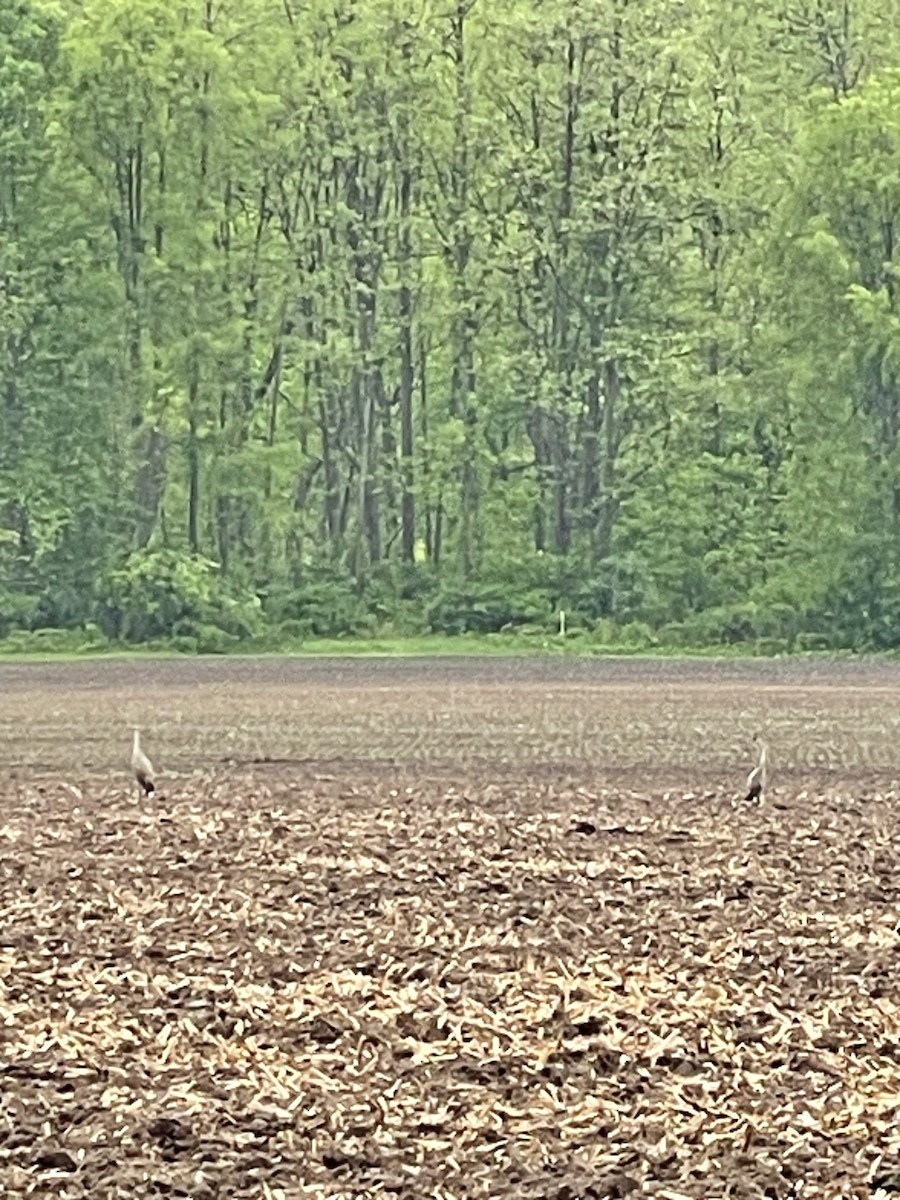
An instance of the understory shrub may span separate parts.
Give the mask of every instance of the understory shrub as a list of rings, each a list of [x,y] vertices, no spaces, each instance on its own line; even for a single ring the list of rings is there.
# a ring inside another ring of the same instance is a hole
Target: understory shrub
[[[267,607],[267,616],[283,628],[287,626],[292,637],[304,638],[309,636],[336,637],[363,632],[371,619],[351,574],[339,567],[327,565],[314,565],[306,569],[303,581],[295,587],[277,592],[270,597]]]
[[[3,650],[8,653],[37,654],[79,654],[102,649],[108,644],[106,639],[96,625],[89,625],[83,628],[65,629],[46,627],[35,630],[18,629],[10,631],[3,641]]]
[[[487,583],[450,587],[440,592],[427,611],[428,626],[432,632],[450,634],[499,632],[504,629],[528,624],[545,622],[551,616],[551,605],[546,592],[536,589],[520,594],[511,594],[501,585]]]
[[[171,550],[146,550],[134,551],[122,566],[108,575],[101,585],[97,608],[100,626],[110,638],[135,643],[145,643],[165,637],[200,638],[201,634],[210,640],[210,630],[214,629],[232,641],[255,634],[262,627],[261,608],[258,597],[233,593],[220,576],[217,564],[202,557]]]
[[[26,630],[31,628],[39,607],[39,597],[21,592],[0,588],[0,637],[5,637],[13,630]]]

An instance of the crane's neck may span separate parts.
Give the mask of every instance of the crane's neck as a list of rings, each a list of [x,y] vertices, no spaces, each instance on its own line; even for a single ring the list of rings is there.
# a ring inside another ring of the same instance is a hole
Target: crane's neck
[[[133,752],[138,752],[140,749],[140,741],[139,732],[138,728],[134,728],[133,733]]]

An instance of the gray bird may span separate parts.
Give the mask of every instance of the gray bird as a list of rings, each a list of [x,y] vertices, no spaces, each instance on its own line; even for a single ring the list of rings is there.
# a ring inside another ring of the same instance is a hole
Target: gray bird
[[[133,730],[133,746],[131,760],[131,765],[137,784],[145,796],[153,795],[155,791],[153,765],[141,749],[140,744],[140,730],[136,725]]]
[[[760,751],[758,764],[749,774],[747,780],[747,794],[745,798],[745,802],[756,800],[762,801],[766,784],[767,752],[766,744],[760,741]]]

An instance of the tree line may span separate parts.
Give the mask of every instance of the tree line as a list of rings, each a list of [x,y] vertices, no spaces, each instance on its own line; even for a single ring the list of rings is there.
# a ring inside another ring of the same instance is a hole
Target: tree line
[[[272,627],[292,634],[546,627],[562,606],[573,624],[679,644],[725,641],[794,646],[892,646],[900,641],[900,318],[897,275],[900,184],[900,5],[879,0],[645,0],[510,0],[500,7],[481,0],[328,0],[11,0],[0,24],[0,631],[97,625],[106,635],[136,640],[215,629],[238,639]]]

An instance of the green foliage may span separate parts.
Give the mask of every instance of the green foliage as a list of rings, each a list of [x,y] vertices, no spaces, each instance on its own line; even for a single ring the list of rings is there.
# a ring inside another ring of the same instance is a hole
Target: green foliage
[[[512,595],[503,584],[485,582],[479,586],[452,586],[442,590],[427,610],[428,626],[433,632],[459,634],[471,632],[490,633],[529,624],[546,622],[550,615],[550,607],[546,593],[536,589]]]
[[[195,650],[199,654],[225,654],[238,648],[242,640],[237,635],[230,633],[216,625],[208,624],[200,624],[197,629]]]
[[[41,600],[37,596],[4,589],[0,593],[0,637],[6,638],[13,630],[25,631],[30,629],[35,620]]]
[[[18,629],[5,636],[2,644],[3,652],[7,654],[50,655],[62,654],[71,655],[96,652],[105,649],[109,643],[96,625],[89,624],[84,628],[55,629],[49,626],[32,631]]]
[[[270,603],[269,614],[278,624],[284,634],[301,639],[311,636],[332,637],[363,632],[369,622],[369,617],[354,580],[347,572],[325,565],[308,569],[303,583],[288,592],[280,594]]]
[[[127,642],[147,642],[166,636],[197,638],[197,649],[205,647],[206,652],[223,652],[238,638],[251,636],[259,627],[259,600],[234,595],[223,585],[215,563],[200,557],[167,550],[145,550],[132,553],[122,567],[111,572],[101,587],[98,603],[100,622],[108,636]]]
[[[606,9],[513,0],[501,10],[451,6],[414,22],[382,0],[345,6],[179,5],[170,0],[15,0],[0,19],[0,636],[85,629],[95,615],[112,638],[211,653],[313,638],[477,633],[544,647],[566,610],[569,646],[728,646],[773,652],[809,646],[895,648],[900,632],[900,27],[875,0],[856,0],[849,25],[834,5],[794,20],[777,4],[655,1]],[[46,633],[40,645],[69,646],[61,633]]]

